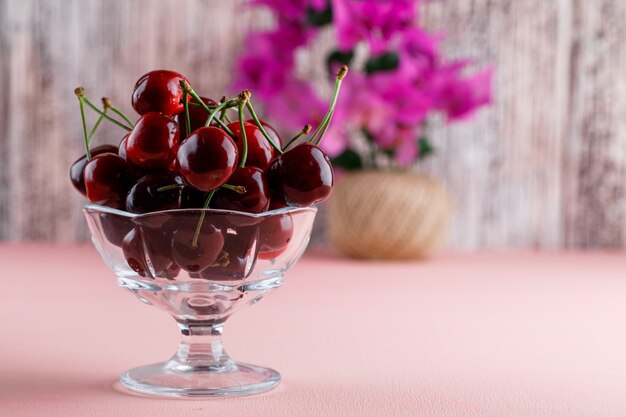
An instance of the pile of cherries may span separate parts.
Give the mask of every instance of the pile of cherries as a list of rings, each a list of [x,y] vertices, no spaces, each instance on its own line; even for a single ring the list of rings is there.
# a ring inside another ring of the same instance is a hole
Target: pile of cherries
[[[132,93],[132,106],[141,117],[134,124],[105,97],[101,110],[87,98],[82,87],[76,89],[81,111],[86,153],[71,165],[70,176],[73,185],[92,203],[139,214],[156,212],[151,221],[142,222],[143,216],[131,221],[121,216],[101,214],[102,229],[110,242],[122,248],[128,265],[141,276],[174,278],[182,268],[193,277],[212,279],[242,279],[251,248],[256,247],[259,257],[272,260],[286,249],[293,232],[292,217],[287,213],[260,217],[258,221],[242,221],[236,212],[257,214],[290,206],[306,207],[326,200],[332,192],[333,170],[328,157],[318,146],[330,123],[341,83],[347,72],[347,67],[342,67],[337,74],[333,99],[327,113],[313,134],[309,124],[286,144],[271,126],[258,118],[251,103],[251,93],[246,89],[235,98],[218,102],[198,95],[183,75],[172,71],[160,70],[149,72],[138,80]],[[90,142],[100,122],[105,119],[128,131],[118,146],[104,145],[91,148]],[[229,222],[227,215],[212,216],[210,212],[187,212],[183,215],[173,215],[168,209],[217,208],[234,212]],[[85,122],[84,105],[97,112],[100,116],[89,133]],[[252,118],[245,120],[246,109]]]

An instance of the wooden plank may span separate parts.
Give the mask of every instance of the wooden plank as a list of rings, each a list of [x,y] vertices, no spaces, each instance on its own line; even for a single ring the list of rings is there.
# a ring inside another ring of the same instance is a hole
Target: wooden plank
[[[626,3],[621,0],[600,0],[592,2],[575,0],[575,19],[572,55],[572,97],[570,105],[570,119],[564,165],[564,180],[565,200],[563,216],[565,221],[565,244],[569,247],[602,248],[618,248],[626,246],[626,45]]]
[[[8,86],[10,82],[9,75],[9,60],[5,58],[11,57],[11,51],[9,39],[9,32],[11,29],[8,16],[8,2],[2,2],[0,5],[0,126],[2,137],[0,137],[0,241],[7,240],[9,236],[11,220],[9,214],[9,207],[10,203],[9,192],[8,170],[6,168],[9,162],[8,140],[8,132],[10,128],[10,109],[8,100],[1,98],[7,96]]]
[[[429,2],[424,9],[423,20],[433,30],[446,32],[445,48],[452,57],[474,57],[480,66],[491,64],[495,65],[494,104],[490,109],[481,111],[476,119],[466,123],[443,127],[441,122],[432,125],[432,137],[439,154],[425,164],[425,169],[447,182],[457,202],[457,212],[450,246],[467,249],[510,247],[558,247],[562,241],[561,207],[561,164],[564,113],[567,109],[568,65],[569,53],[567,46],[570,5],[568,0],[549,2],[542,0],[515,1],[460,0],[453,2]]]

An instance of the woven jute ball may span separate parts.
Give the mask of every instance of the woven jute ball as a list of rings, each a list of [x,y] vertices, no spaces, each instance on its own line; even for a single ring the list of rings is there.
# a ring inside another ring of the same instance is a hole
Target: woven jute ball
[[[348,173],[341,177],[335,186],[330,200],[327,220],[329,239],[335,247],[347,255],[356,258],[397,260],[426,258],[442,246],[447,236],[453,209],[451,199],[444,185],[432,178],[422,174],[409,172],[365,171],[361,172]]]

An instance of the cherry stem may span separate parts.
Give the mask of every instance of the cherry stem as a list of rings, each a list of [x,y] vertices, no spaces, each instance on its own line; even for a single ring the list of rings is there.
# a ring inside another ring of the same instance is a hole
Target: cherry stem
[[[263,135],[266,139],[271,145],[279,154],[283,154],[283,150],[272,140],[267,132],[261,123],[255,111],[254,110],[250,100],[247,100],[246,106],[254,121],[257,126],[261,131]]]
[[[193,102],[188,102],[188,105],[192,107],[196,107],[203,108],[203,110],[205,106],[202,106],[203,105]],[[205,105],[210,109],[213,110],[216,106]]]
[[[189,110],[188,93],[186,90],[183,90],[183,98],[182,96],[184,109],[185,116],[185,120],[186,134],[189,135],[191,134],[191,126]]]
[[[125,120],[129,125],[129,126],[134,127],[134,123],[120,110],[115,106],[112,103],[109,98],[103,96],[102,101],[103,103],[106,108],[110,108],[113,112]]]
[[[84,106],[83,101],[81,98],[84,93],[84,87],[79,87],[75,89],[75,93],[78,99],[81,116],[82,125],[84,138],[85,154],[88,162],[91,158],[91,155],[89,147],[89,141],[86,124],[84,110]]]
[[[220,116],[220,120],[223,122],[225,120],[229,123],[231,123],[231,119],[228,117],[227,113],[227,109],[224,109],[221,114]],[[226,96],[223,96],[220,101],[220,103],[222,103],[226,101]]]
[[[201,229],[206,213],[206,211],[202,211],[195,231],[191,246],[196,249],[198,242],[198,240]],[[206,199],[204,204],[203,209],[207,209],[214,194],[215,194],[216,190],[212,190],[208,195]]]
[[[242,169],[244,167],[247,160],[248,151],[248,147],[247,136],[244,123],[245,122],[244,115],[244,108],[250,97],[250,93],[249,90],[243,90],[239,97],[239,103],[238,110],[239,124],[242,138],[243,142],[243,150],[239,165]]]
[[[310,132],[312,128],[311,125],[307,124],[308,125],[305,125],[303,129],[286,144],[282,149],[287,150],[292,143],[293,143],[302,136],[306,135]]]
[[[245,187],[243,186],[239,186],[228,184],[224,184],[220,187],[222,188],[230,190],[235,192],[238,194],[245,194],[247,191]]]
[[[158,192],[163,192],[175,189],[183,188],[186,185],[180,184],[170,184],[172,185],[168,185],[160,187],[155,190]]]
[[[209,119],[214,117],[213,111],[214,113],[221,105],[213,107],[213,109],[209,108],[194,90],[193,90],[188,82],[184,80],[180,80],[180,85],[183,90],[188,92],[199,104],[202,108],[210,114]],[[220,127],[226,131],[231,137],[235,138],[234,133],[218,118],[216,121]],[[207,119],[205,126],[209,126],[211,124]],[[232,102],[230,107],[233,107],[237,104]],[[226,102],[221,104],[231,103],[230,102]]]
[[[344,64],[339,70],[336,75],[335,82],[334,91],[331,103],[327,112],[325,116],[311,137],[310,141],[317,145],[319,145],[330,124],[336,105],[341,85],[343,80],[347,74],[349,68]]]
[[[205,127],[209,127],[214,118],[219,125],[222,126],[223,122],[221,122],[219,118],[215,118],[220,111],[229,107],[233,107],[237,105],[237,100],[230,100],[219,104],[218,106],[213,109],[208,118],[205,124]],[[224,130],[226,130],[230,135],[234,137],[234,133],[230,129],[224,125]]]
[[[99,115],[98,119],[97,119],[92,128],[88,136],[88,143],[90,144],[92,139],[95,134],[96,131],[104,118],[102,115]],[[108,108],[104,102],[103,103],[103,113],[107,114],[106,113],[108,110]]]
[[[75,94],[79,97],[79,101],[80,100],[86,104],[93,110],[97,113],[113,123],[124,129],[128,131],[132,131],[132,128],[125,125],[106,114],[96,107],[85,95],[85,91],[83,87],[79,87],[75,90]]]

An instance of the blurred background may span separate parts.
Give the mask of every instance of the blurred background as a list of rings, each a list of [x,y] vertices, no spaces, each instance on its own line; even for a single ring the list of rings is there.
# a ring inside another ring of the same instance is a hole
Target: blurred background
[[[446,33],[443,49],[450,58],[470,56],[479,66],[494,65],[493,104],[479,111],[474,119],[456,125],[436,124],[429,135],[438,152],[420,164],[421,170],[444,181],[455,201],[455,212],[448,247],[456,249],[555,248],[626,248],[626,12],[624,0],[434,0],[421,5],[420,22],[431,31]],[[272,16],[263,10],[247,8],[245,1],[191,0],[180,1],[150,0],[112,1],[96,0],[3,0],[0,4],[0,241],[37,240],[64,242],[86,241],[88,234],[81,210],[83,200],[70,185],[67,169],[82,153],[82,132],[74,88],[82,84],[91,98],[110,97],[116,105],[131,115],[130,96],[134,83],[141,74],[160,67],[185,73],[196,89],[217,98],[229,90],[237,57],[242,51],[246,30],[272,26]],[[329,32],[297,57],[308,78],[326,83],[324,72],[317,69],[334,36]],[[115,128],[107,125],[97,136],[94,143],[119,143],[122,134]],[[323,222],[318,222],[316,244],[324,245]]]

